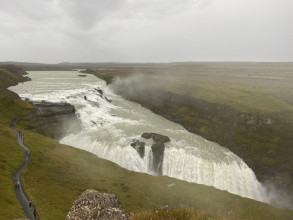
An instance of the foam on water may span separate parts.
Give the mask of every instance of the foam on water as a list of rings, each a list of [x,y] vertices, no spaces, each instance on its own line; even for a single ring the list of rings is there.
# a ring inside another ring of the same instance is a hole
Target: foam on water
[[[168,136],[172,141],[166,145],[163,162],[163,175],[169,176],[188,181],[212,186],[236,194],[268,203],[268,199],[262,186],[257,180],[253,171],[245,164],[243,160],[225,148],[215,143],[206,140],[198,135],[190,133],[184,129],[181,125],[171,122],[158,115],[157,115],[135,103],[127,101],[111,92],[103,81],[91,75],[84,77],[78,77],[78,71],[56,72],[42,71],[29,72],[29,76],[33,80],[10,88],[10,89],[18,93],[20,97],[38,101],[42,100],[54,102],[68,102],[74,105],[78,116],[82,123],[82,131],[75,135],[69,135],[60,140],[61,143],[70,145],[90,152],[100,157],[114,162],[127,169],[139,172],[154,174],[151,170],[152,154],[151,147],[152,141],[141,138],[140,135],[145,132],[153,132]],[[131,145],[133,138],[146,142],[146,148],[145,157],[142,159]],[[93,89],[98,87],[102,88],[106,95],[113,102],[109,102],[102,97]]]

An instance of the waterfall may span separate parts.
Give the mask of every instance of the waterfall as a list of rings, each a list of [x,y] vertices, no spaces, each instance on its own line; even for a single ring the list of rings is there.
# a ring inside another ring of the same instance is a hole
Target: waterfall
[[[110,160],[127,169],[139,172],[148,173],[153,175],[157,174],[153,167],[154,156],[151,147],[154,141],[142,138],[141,134],[145,132],[155,132],[169,137],[171,141],[166,143],[162,163],[162,174],[179,179],[215,187],[236,194],[261,201],[268,202],[263,186],[257,180],[253,171],[247,166],[243,160],[225,148],[215,143],[206,140],[198,135],[190,133],[181,126],[153,113],[137,104],[126,100],[117,95],[113,94],[103,81],[90,75],[86,77],[78,77],[78,71],[59,72],[33,71],[28,74],[33,80],[10,88],[20,95],[23,99],[27,98],[37,101],[42,100],[54,102],[68,102],[75,106],[77,114],[82,124],[82,131],[77,134],[71,134],[63,138],[60,142],[78,148],[91,152],[101,158]],[[135,148],[130,145],[134,139],[145,142],[145,154],[142,159]],[[99,90],[103,91],[102,95]]]

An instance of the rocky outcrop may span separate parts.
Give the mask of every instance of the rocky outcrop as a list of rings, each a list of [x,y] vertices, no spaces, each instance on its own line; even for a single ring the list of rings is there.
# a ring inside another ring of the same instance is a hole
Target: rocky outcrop
[[[137,151],[141,158],[144,158],[145,154],[145,143],[138,140],[134,139],[131,144],[132,147]]]
[[[98,87],[99,88],[95,88],[95,92],[96,91],[99,93],[101,93],[99,94],[103,96],[103,90]]]
[[[153,141],[156,143],[163,143],[170,142],[170,138],[166,136],[155,133],[144,133],[140,136],[146,139],[154,138],[153,139]]]
[[[32,126],[30,129],[44,135],[55,139],[59,139],[71,133],[78,133],[81,129],[80,121],[78,119],[75,113],[75,107],[67,103],[60,103],[38,102],[32,102],[36,109],[35,113],[31,117]]]
[[[102,98],[111,103],[113,101],[109,100],[105,95],[104,97],[104,93],[103,90],[98,87],[99,88],[95,88],[94,91],[97,92],[98,95]]]
[[[154,143],[151,147],[153,155],[152,168],[153,172],[154,172],[159,175],[162,175],[162,169],[164,156],[165,146],[164,144],[168,142],[170,142],[170,138],[166,136],[155,133],[144,133],[140,136],[146,139],[148,139],[152,138],[154,142]]]
[[[114,194],[102,193],[92,190],[87,190],[74,202],[70,211],[66,217],[66,220],[85,220],[89,219],[94,220],[125,220],[129,219],[129,214],[125,212],[122,205],[118,199]]]

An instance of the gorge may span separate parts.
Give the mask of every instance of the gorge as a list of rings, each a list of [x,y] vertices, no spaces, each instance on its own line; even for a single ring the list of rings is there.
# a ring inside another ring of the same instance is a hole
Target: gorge
[[[169,121],[145,108],[133,102],[128,101],[115,94],[106,86],[105,82],[93,76],[80,77],[78,71],[66,71],[60,72],[41,71],[28,73],[32,81],[10,88],[17,93],[24,99],[28,98],[34,101],[67,102],[73,105],[76,109],[76,113],[81,122],[82,130],[75,134],[71,134],[61,138],[60,143],[65,144],[88,151],[100,157],[114,162],[121,166],[130,170],[156,175],[161,174],[196,183],[213,186],[219,189],[267,203],[272,201],[262,184],[258,182],[252,170],[245,164],[243,160],[225,148],[187,131],[180,125]],[[147,139],[140,136],[145,132],[156,133],[170,138],[170,142],[166,141],[162,160],[154,159],[154,138]],[[143,158],[132,145],[134,140],[145,142]],[[157,161],[155,167],[160,169],[154,169],[154,161]]]

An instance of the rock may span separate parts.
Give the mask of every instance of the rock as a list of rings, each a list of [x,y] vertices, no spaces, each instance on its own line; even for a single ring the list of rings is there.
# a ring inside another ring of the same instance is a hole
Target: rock
[[[84,100],[87,100],[87,96],[84,96]]]
[[[155,143],[163,143],[170,142],[170,141],[169,137],[162,135],[154,133],[151,133],[153,139]]]
[[[99,92],[101,96],[102,94],[103,96],[103,91],[99,88],[95,88],[95,91]]]
[[[132,147],[137,151],[141,158],[144,158],[145,152],[145,143],[138,140],[133,140],[133,142],[131,144]]]
[[[165,147],[163,143],[154,143],[151,148],[153,153],[153,159],[152,168],[155,173],[159,175],[162,175],[162,164],[163,166],[164,153]]]
[[[105,96],[105,100],[109,102],[110,103],[113,101],[111,100],[110,100],[106,97]]]
[[[113,100],[109,100],[106,96],[105,98],[103,90],[99,88],[97,88],[93,89],[99,93],[98,95],[102,98],[109,102],[110,104],[112,101]]]
[[[116,195],[112,194],[104,193],[100,193],[96,191],[92,190],[87,190],[74,202],[70,211],[66,217],[66,220],[84,220],[88,219],[95,220],[129,220],[129,214],[125,212],[122,205],[118,199]]]
[[[146,139],[150,139],[152,137],[151,133],[144,133],[140,136]]]
[[[169,137],[155,133],[144,133],[140,136],[146,139],[154,138],[153,139],[156,144],[157,143],[163,143],[170,142],[170,141]]]
[[[78,119],[76,115],[74,106],[67,103],[51,103],[43,101],[41,102],[32,102],[36,109],[35,113],[31,117],[32,127],[28,128],[30,129],[44,135],[55,139],[59,139],[71,133],[78,133],[81,129],[80,121]]]

